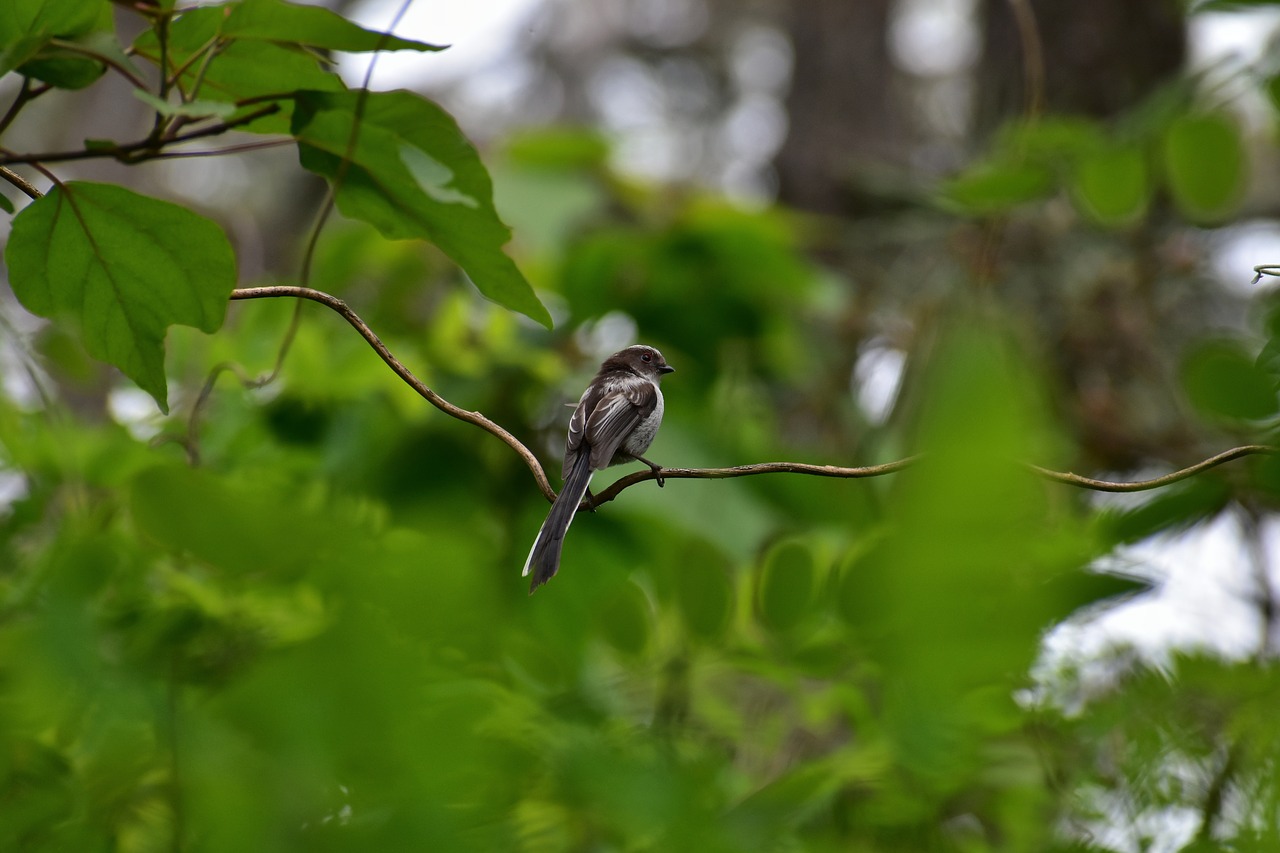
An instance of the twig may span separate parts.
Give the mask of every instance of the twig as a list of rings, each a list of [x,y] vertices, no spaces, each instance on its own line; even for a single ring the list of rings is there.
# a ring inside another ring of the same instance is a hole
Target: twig
[[[95,61],[100,62],[118,72],[137,88],[145,90],[147,86],[146,81],[139,77],[132,68],[119,62],[113,58],[71,41],[55,38],[49,41],[50,45],[65,51],[87,57]]]
[[[33,185],[20,175],[6,167],[0,165],[0,178],[6,181],[19,189],[33,200],[39,199],[43,194]]]
[[[404,382],[435,407],[455,418],[480,427],[500,439],[514,450],[528,466],[543,494],[550,500],[554,500],[555,492],[551,487],[546,475],[534,454],[509,432],[480,413],[463,409],[449,402],[425,385],[394,356],[378,337],[344,301],[322,291],[294,286],[268,286],[233,290],[230,297],[233,301],[259,298],[288,297],[306,299],[320,303],[341,315],[364,338],[380,357]]]
[[[1042,45],[1036,20],[1029,0],[1009,0],[1009,5],[1014,18],[1022,48],[1026,89],[1025,93],[1024,118],[1032,122],[1038,119],[1043,112],[1045,104],[1045,69]]]
[[[0,133],[4,132],[16,118],[19,112],[29,103],[41,95],[51,90],[53,86],[47,83],[32,87],[30,78],[24,76],[20,89],[11,105],[0,120]]]
[[[1068,472],[1059,472],[1033,465],[1027,466],[1041,476],[1053,481],[1097,491],[1124,493],[1155,489],[1183,480],[1209,469],[1248,455],[1278,453],[1280,449],[1264,445],[1247,445],[1230,449],[1180,470],[1147,480],[1124,482],[1099,480]]]
[[[0,165],[61,162],[108,157],[127,162],[138,162],[159,154],[159,145],[179,143],[221,134],[277,112],[281,109],[278,104],[270,104],[237,118],[175,136],[159,143],[146,139],[123,145],[58,152],[27,154],[17,154],[6,151],[0,154]]]
[[[1211,778],[1201,813],[1201,823],[1195,837],[1198,842],[1207,845],[1212,841],[1214,828],[1220,818],[1227,788],[1235,774],[1239,756],[1237,747],[1233,742],[1227,748],[1221,765]]]
[[[777,473],[791,473],[824,477],[854,479],[882,476],[900,471],[919,460],[919,455],[877,465],[858,467],[845,467],[789,462],[769,462],[720,468],[661,468],[657,470],[638,471],[620,478],[604,490],[594,496],[589,506],[597,507],[614,499],[626,488],[648,480],[659,479],[723,479]]]

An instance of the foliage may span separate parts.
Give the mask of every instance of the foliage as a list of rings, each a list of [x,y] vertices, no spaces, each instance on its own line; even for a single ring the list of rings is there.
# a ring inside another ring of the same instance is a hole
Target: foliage
[[[901,420],[879,424],[849,397],[845,335],[859,308],[856,292],[808,257],[804,222],[783,210],[747,211],[692,193],[633,186],[610,171],[605,141],[568,128],[518,137],[492,157],[494,179],[445,111],[415,93],[348,90],[315,51],[435,50],[432,45],[371,32],[318,8],[251,0],[180,11],[167,1],[133,3],[147,29],[124,49],[106,0],[12,0],[14,14],[0,18],[0,70],[25,77],[18,105],[113,76],[162,81],[143,92],[154,123],[133,143],[94,141],[82,153],[131,163],[235,129],[297,145],[301,166],[328,179],[342,215],[317,241],[311,284],[342,296],[442,396],[493,417],[552,460],[564,421],[561,402],[589,376],[591,357],[573,355],[624,315],[676,365],[654,458],[673,465],[725,464],[800,456],[824,462],[924,451],[922,462],[892,478],[859,482],[783,476],[639,487],[575,523],[557,580],[529,599],[516,571],[546,506],[518,457],[487,435],[438,413],[398,382],[336,316],[308,310],[277,378],[261,390],[218,385],[203,410],[192,411],[213,366],[234,363],[254,377],[273,368],[291,308],[271,299],[224,307],[237,278],[231,241],[205,214],[113,184],[64,180],[15,214],[5,256],[13,291],[28,310],[53,322],[33,337],[30,371],[44,399],[0,394],[0,470],[15,493],[0,515],[0,848],[19,850],[1127,850],[1171,815],[1197,818],[1203,844],[1267,850],[1279,836],[1273,664],[1178,656],[1163,673],[1139,665],[1092,696],[1074,671],[1032,679],[1043,633],[1076,613],[1141,591],[1143,584],[1090,568],[1121,545],[1176,531],[1234,506],[1274,502],[1280,481],[1274,460],[1206,476],[1133,509],[1103,510],[1035,477],[1023,464],[1074,460],[1033,343],[990,299],[952,309],[909,378]],[[1012,216],[1026,204],[1068,198],[1097,226],[1124,229],[1150,215],[1165,190],[1179,214],[1199,223],[1230,217],[1243,174],[1239,129],[1219,112],[1184,102],[1125,131],[1058,117],[1010,129],[986,161],[939,191],[940,203],[964,217]],[[1276,335],[1258,358],[1237,338],[1204,342],[1182,370],[1190,410],[1223,433],[1261,439],[1277,415]],[[182,418],[127,414],[131,385],[100,374],[102,360]],[[563,320],[550,334],[510,312],[549,324],[551,317],[503,247],[515,223],[513,252]],[[110,407],[86,413],[74,405],[78,390],[108,383]],[[0,161],[56,169],[58,161],[4,150]],[[492,304],[459,287],[450,258]]]

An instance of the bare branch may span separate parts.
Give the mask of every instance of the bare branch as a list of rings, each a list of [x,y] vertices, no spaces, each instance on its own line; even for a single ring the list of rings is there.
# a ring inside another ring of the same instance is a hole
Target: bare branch
[[[720,468],[663,468],[636,472],[620,478],[604,490],[594,496],[594,500],[584,501],[583,506],[589,508],[597,507],[614,499],[626,488],[648,480],[660,479],[723,479],[775,473],[791,473],[825,477],[855,479],[881,476],[902,470],[918,460],[920,456],[914,456],[878,465],[859,467],[844,467],[788,462],[769,462]]]
[[[127,144],[88,148],[71,151],[24,154],[13,153],[6,150],[0,151],[0,165],[24,163],[29,164],[60,162],[110,157],[127,163],[140,162],[160,155],[163,146],[219,135],[279,111],[279,104],[269,104],[263,107],[233,119],[159,141],[147,139]]]
[[[1148,480],[1125,482],[1099,480],[1068,472],[1059,472],[1033,465],[1029,466],[1034,472],[1050,480],[1092,490],[1108,492],[1134,492],[1159,488],[1188,478],[1209,469],[1248,455],[1278,453],[1280,449],[1264,445],[1247,445],[1230,449],[1180,470]]]
[[[6,167],[0,166],[0,178],[16,187],[31,198],[33,200],[39,199],[43,194],[32,184],[20,175]]]
[[[528,466],[543,494],[550,500],[554,500],[555,494],[542,467],[533,453],[509,432],[480,413],[463,409],[449,402],[425,385],[392,354],[378,337],[345,302],[329,294],[314,289],[292,286],[268,286],[233,290],[230,297],[233,300],[280,297],[289,297],[306,299],[320,303],[340,314],[369,344],[386,364],[408,385],[435,407],[455,418],[477,426],[497,437],[513,449]]]

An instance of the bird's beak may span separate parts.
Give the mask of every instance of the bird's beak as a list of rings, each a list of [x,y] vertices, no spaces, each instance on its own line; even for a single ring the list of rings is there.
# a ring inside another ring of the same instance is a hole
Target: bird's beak
[[[658,373],[663,374],[670,373],[675,371],[675,368],[664,364],[658,368]]]

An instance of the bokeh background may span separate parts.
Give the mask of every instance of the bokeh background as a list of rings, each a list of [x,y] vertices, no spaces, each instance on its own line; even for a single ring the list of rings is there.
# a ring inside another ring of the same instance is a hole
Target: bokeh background
[[[489,166],[514,258],[557,321],[551,332],[481,298],[441,251],[334,216],[320,233],[309,284],[345,299],[419,377],[453,403],[485,413],[530,446],[557,480],[568,409],[605,355],[636,340],[658,346],[678,371],[664,382],[667,418],[650,458],[681,468],[783,460],[860,466],[926,453],[908,472],[859,481],[783,475],[641,484],[573,524],[559,577],[530,599],[517,573],[548,504],[509,447],[425,405],[331,312],[278,300],[236,303],[216,336],[175,326],[168,338],[172,415],[5,294],[0,357],[0,847],[18,850],[1280,850],[1275,653],[1278,465],[1260,454],[1144,494],[1108,496],[1042,480],[1025,463],[1126,481],[1162,474],[1238,445],[1270,442],[1279,411],[1273,291],[1251,268],[1280,261],[1276,4],[1137,0],[508,0],[486,4],[416,0],[395,32],[452,47],[438,54],[335,57],[347,85],[416,89],[452,111]],[[295,282],[326,191],[288,145],[211,158],[64,164],[59,175],[115,182],[187,205],[223,223],[237,250],[242,285]],[[123,82],[34,102],[0,140],[9,151],[61,150],[145,131],[150,113]],[[401,2],[328,3],[372,29],[389,27]],[[214,366],[233,364],[198,411],[195,403]],[[288,340],[280,377],[257,389],[235,380],[269,374]],[[143,25],[122,6],[117,25],[126,44]]]

